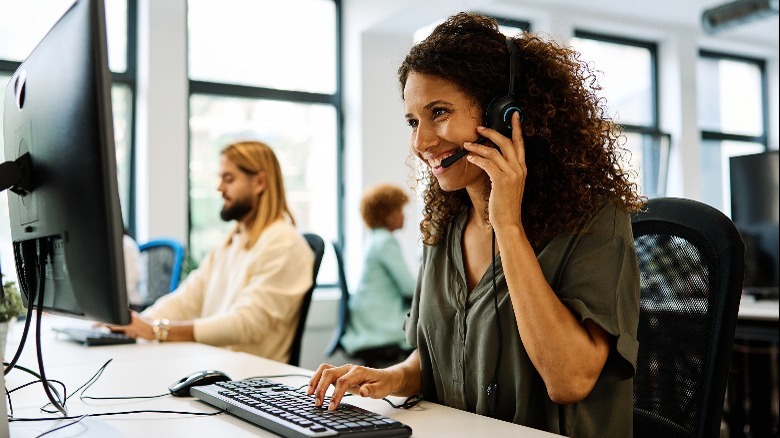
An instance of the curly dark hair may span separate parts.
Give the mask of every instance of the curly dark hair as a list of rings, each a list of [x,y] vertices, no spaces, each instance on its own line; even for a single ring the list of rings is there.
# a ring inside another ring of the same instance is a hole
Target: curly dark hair
[[[380,184],[369,188],[364,194],[360,206],[360,212],[365,223],[370,229],[388,227],[388,217],[394,212],[403,208],[405,204],[410,200],[407,194],[399,187],[389,184]]]
[[[605,101],[597,96],[600,87],[590,66],[581,60],[577,51],[527,32],[511,37],[518,49],[520,76],[515,95],[523,110],[522,124],[528,172],[521,211],[523,225],[533,247],[538,250],[554,237],[564,231],[581,232],[591,217],[608,201],[623,206],[630,212],[638,211],[644,202],[629,172],[621,167],[620,161],[627,152],[619,143],[623,137],[618,126],[606,114]],[[398,70],[401,93],[411,72],[433,75],[452,82],[484,110],[494,97],[507,94],[509,79],[509,55],[505,37],[498,29],[498,23],[492,18],[470,13],[457,13],[436,27],[430,36],[413,46]],[[425,185],[423,219],[420,225],[424,244],[436,245],[450,220],[470,202],[464,188],[450,193],[443,191],[429,169],[417,181]]]

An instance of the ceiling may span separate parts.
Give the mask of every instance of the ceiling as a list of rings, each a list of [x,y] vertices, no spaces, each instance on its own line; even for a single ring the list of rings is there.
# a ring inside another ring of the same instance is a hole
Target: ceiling
[[[729,0],[626,0],[622,1],[610,0],[589,0],[585,3],[578,0],[543,0],[540,4],[565,6],[582,10],[595,15],[601,12],[614,16],[624,16],[628,18],[636,18],[651,22],[668,23],[685,26],[701,28],[701,19],[703,11],[729,2]],[[779,24],[778,13],[755,21],[743,24],[722,31],[716,34],[720,37],[732,37],[739,40],[777,46]]]
[[[411,33],[441,19],[442,10],[473,10],[497,16],[524,19],[532,18],[537,11],[550,11],[554,14],[564,13],[576,17],[604,18],[612,22],[618,22],[624,17],[626,25],[633,23],[641,24],[659,29],[675,26],[704,33],[702,23],[702,12],[733,0],[531,0],[427,0],[423,2],[415,0],[396,0],[396,3],[408,3],[409,7],[403,7],[394,13],[385,16],[373,25],[376,31],[394,33]],[[714,35],[716,42],[723,41],[746,44],[777,50],[779,39],[779,25],[778,14],[771,15],[721,31]],[[375,0],[370,3],[377,7],[377,3],[386,4],[395,3]],[[393,10],[391,6],[383,6],[379,8]],[[357,4],[368,0],[352,0]],[[768,0],[775,3],[779,0]]]

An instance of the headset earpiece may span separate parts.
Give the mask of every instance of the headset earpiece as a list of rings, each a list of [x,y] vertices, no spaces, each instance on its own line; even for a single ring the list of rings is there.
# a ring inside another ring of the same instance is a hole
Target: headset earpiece
[[[511,117],[514,112],[518,112],[522,113],[519,103],[514,96],[508,95],[496,97],[489,105],[484,117],[486,126],[495,130],[507,137],[511,137]]]
[[[503,96],[497,96],[490,102],[485,111],[483,124],[488,127],[500,132],[504,136],[511,137],[511,117],[514,112],[518,112],[522,113],[519,102],[516,96],[516,86],[519,82],[520,71],[517,65],[517,56],[518,52],[516,44],[507,36],[506,41],[509,53],[509,85],[507,94]]]

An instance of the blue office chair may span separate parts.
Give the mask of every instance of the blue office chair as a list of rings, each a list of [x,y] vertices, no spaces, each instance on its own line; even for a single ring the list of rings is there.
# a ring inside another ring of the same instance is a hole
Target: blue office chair
[[[146,294],[145,301],[140,310],[152,304],[160,297],[176,289],[179,284],[184,255],[183,245],[175,239],[164,238],[151,240],[138,246],[142,259],[142,268],[146,282]]]
[[[311,248],[314,254],[314,261],[311,286],[304,296],[299,313],[300,315],[291,347],[290,348],[290,356],[288,361],[289,365],[298,366],[300,361],[303,334],[305,330],[305,324],[308,316],[308,312],[314,291],[316,287],[316,281],[324,253],[325,245],[323,240],[319,235],[311,233],[304,233],[303,236]]]
[[[634,384],[634,437],[718,437],[744,273],[744,245],[734,224],[718,210],[700,202],[676,198],[654,198],[647,203],[645,211],[632,215],[633,238],[639,265],[641,290],[638,335],[639,347]]]

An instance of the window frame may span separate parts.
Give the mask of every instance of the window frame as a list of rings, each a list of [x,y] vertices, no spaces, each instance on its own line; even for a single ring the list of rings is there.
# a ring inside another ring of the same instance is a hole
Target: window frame
[[[763,134],[759,136],[753,136],[741,134],[734,134],[722,131],[700,130],[702,141],[733,141],[755,143],[759,143],[763,145],[765,152],[769,148],[768,138],[769,122],[768,81],[766,67],[766,60],[763,59],[704,49],[699,49],[699,59],[706,58],[717,60],[729,60],[742,62],[756,65],[759,68],[760,74],[761,107],[763,116],[761,121]]]
[[[659,123],[660,117],[660,106],[658,76],[658,44],[655,42],[642,40],[575,29],[573,37],[587,39],[608,43],[623,45],[640,48],[648,50],[650,57],[650,68],[651,118],[651,123],[647,125],[621,124],[624,131],[641,134],[645,134],[657,136],[668,135],[660,129]]]
[[[530,32],[532,28],[530,21],[523,20],[519,19],[509,18],[502,17],[490,15],[492,19],[493,18],[498,22],[499,26],[504,26],[518,28],[523,32]]]
[[[658,163],[659,170],[657,185],[660,189],[658,196],[665,196],[668,174],[668,162],[671,146],[671,134],[663,131],[660,126],[660,100],[658,70],[658,42],[613,35],[579,29],[574,29],[573,37],[639,48],[648,50],[650,58],[650,69],[649,73],[650,83],[650,98],[651,106],[650,110],[651,120],[648,125],[641,125],[626,123],[620,123],[622,133],[637,134],[645,138],[657,139],[662,144],[666,144],[666,151],[662,150],[660,158],[663,162]]]
[[[341,0],[331,0],[335,6],[336,75],[336,88],[334,94],[275,89],[264,87],[239,84],[223,83],[190,79],[188,65],[188,102],[190,101],[193,95],[208,95],[218,97],[227,97],[262,100],[269,100],[295,103],[331,105],[334,109],[336,117],[336,181],[336,222],[337,244],[343,248],[346,243],[346,238],[344,218],[344,204],[345,188],[344,180],[345,172],[343,98],[343,42],[342,38],[343,24],[343,15]],[[187,180],[187,247],[190,248],[191,232],[193,223],[191,200],[189,194],[192,188],[188,169]],[[188,122],[187,139],[187,162],[191,160],[192,147],[191,130]],[[335,283],[317,283],[317,289],[323,288],[334,289],[339,287],[337,279]],[[191,108],[188,103],[187,109],[187,119],[189,122]],[[189,40],[189,29],[187,36]]]
[[[129,165],[128,198],[127,202],[128,218],[127,230],[129,235],[135,238],[137,221],[136,220],[136,137],[137,97],[137,45],[138,37],[137,33],[138,23],[138,0],[127,0],[127,55],[125,72],[121,73],[111,72],[112,83],[122,84],[129,88],[131,96],[131,120],[128,126],[129,136]]]

